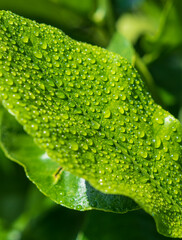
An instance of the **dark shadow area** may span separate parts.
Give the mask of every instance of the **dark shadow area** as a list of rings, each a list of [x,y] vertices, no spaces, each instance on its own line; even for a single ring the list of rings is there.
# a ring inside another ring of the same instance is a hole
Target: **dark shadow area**
[[[88,200],[90,205],[94,208],[100,209],[104,209],[105,211],[120,212],[126,212],[131,210],[131,209],[135,210],[139,209],[139,206],[131,199],[127,197],[120,195],[105,194],[99,191],[94,188],[87,182],[86,181],[87,194]]]

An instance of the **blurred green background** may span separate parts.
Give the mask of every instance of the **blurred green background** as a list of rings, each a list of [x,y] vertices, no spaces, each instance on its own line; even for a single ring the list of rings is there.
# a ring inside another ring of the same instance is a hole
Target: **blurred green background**
[[[127,58],[138,69],[156,101],[159,103],[182,122],[182,33],[181,29],[182,23],[182,0],[83,0],[0,0],[0,9],[9,10],[22,16],[60,28],[67,34],[75,39],[104,47],[121,54]],[[5,240],[109,240],[131,240],[135,239],[146,240],[158,240],[169,239],[158,234],[153,219],[143,211],[139,210],[127,213],[123,215],[96,211],[86,212],[79,212],[64,208],[55,204],[40,193],[36,188],[26,177],[22,168],[16,164],[10,161],[0,151],[0,239]]]

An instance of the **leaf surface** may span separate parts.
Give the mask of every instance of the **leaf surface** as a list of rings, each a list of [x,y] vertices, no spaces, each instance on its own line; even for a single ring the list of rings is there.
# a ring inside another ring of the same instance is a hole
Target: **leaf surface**
[[[132,198],[143,208],[154,217],[159,231],[165,235],[175,237],[182,237],[181,157],[182,125],[171,115],[154,102],[137,72],[125,59],[118,55],[101,48],[72,40],[58,29],[23,18],[9,12],[1,11],[0,16],[0,59],[0,95],[4,107],[8,109],[24,127],[27,133],[31,135],[39,146],[46,151],[49,157],[57,161],[59,165],[71,173],[86,180],[97,189],[105,193],[114,194],[122,194]]]
[[[36,145],[31,137],[25,133],[20,124],[6,111],[1,106],[0,131],[0,140],[3,148],[9,158],[23,166],[29,179],[35,183],[40,190],[58,204],[77,210],[89,210],[94,209],[115,212],[124,213],[130,210],[135,210],[139,208],[136,203],[129,198],[119,195],[105,194],[95,189],[87,182],[83,179],[61,169],[58,163],[50,159],[47,154],[38,147]]]

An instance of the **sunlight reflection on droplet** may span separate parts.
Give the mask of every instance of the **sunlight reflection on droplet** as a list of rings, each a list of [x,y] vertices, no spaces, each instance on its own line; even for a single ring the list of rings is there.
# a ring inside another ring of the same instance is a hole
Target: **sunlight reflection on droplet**
[[[44,160],[50,159],[48,155],[46,154],[48,153],[44,153],[43,155],[42,153],[41,159]]]
[[[164,118],[165,124],[169,124],[171,122],[175,120],[175,118],[169,115],[169,117],[168,115],[165,119]]]

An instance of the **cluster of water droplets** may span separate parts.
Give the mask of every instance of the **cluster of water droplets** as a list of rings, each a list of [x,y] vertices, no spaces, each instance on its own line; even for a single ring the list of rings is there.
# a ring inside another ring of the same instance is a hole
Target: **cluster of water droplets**
[[[45,149],[50,156],[58,161],[66,168],[84,178],[88,179],[99,188],[106,192],[118,193],[123,192],[145,205],[157,214],[159,210],[165,212],[167,208],[167,204],[174,201],[178,210],[182,203],[182,199],[180,191],[181,185],[181,155],[181,126],[170,115],[155,104],[136,71],[121,57],[98,47],[92,46],[72,40],[59,30],[52,27],[36,23],[6,12],[0,12],[0,96],[4,105],[18,120],[29,134],[33,136],[38,145]],[[177,224],[181,224],[181,220],[176,219]],[[168,199],[168,203],[164,201],[164,196]]]

